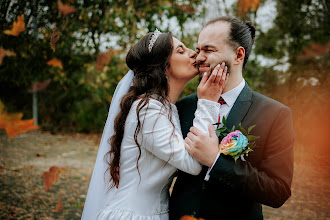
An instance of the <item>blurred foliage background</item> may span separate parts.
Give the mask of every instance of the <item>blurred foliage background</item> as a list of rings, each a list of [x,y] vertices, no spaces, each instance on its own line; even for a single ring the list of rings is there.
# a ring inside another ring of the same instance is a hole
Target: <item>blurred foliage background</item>
[[[212,18],[223,15],[236,16],[244,20],[251,20],[258,29],[254,49],[244,72],[244,77],[252,88],[289,106],[293,112],[297,140],[305,151],[328,152],[329,114],[329,77],[330,61],[329,57],[330,15],[329,11],[330,3],[326,0],[302,0],[298,1],[284,0],[195,0],[191,1],[179,0],[131,0],[127,1],[117,0],[64,0],[60,1],[38,0],[25,1],[15,0],[0,0],[0,48],[13,52],[17,56],[6,56],[0,54],[2,61],[0,68],[0,99],[4,104],[8,112],[23,112],[25,118],[32,118],[32,93],[28,91],[34,83],[50,82],[48,86],[37,92],[38,101],[39,123],[42,129],[54,132],[83,132],[96,133],[102,131],[115,87],[128,69],[125,63],[125,56],[129,48],[145,34],[157,28],[163,31],[170,31],[190,48],[196,47],[199,32],[204,24]],[[10,30],[20,15],[24,15],[25,30],[17,36],[5,34],[4,30]],[[195,92],[199,81],[195,78],[186,87],[181,97]],[[59,34],[55,52],[50,48],[50,39],[55,25]]]

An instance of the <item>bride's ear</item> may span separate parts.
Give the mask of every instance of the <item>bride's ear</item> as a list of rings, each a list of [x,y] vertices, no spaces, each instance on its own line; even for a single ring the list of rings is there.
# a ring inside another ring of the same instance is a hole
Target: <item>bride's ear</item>
[[[165,72],[167,75],[168,76],[172,74],[172,70],[171,66],[167,66],[169,67],[166,67]]]

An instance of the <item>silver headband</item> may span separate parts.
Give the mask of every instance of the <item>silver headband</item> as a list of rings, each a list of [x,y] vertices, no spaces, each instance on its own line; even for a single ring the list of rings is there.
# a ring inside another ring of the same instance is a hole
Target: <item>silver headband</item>
[[[154,45],[154,44],[161,33],[157,28],[156,29],[153,33],[149,43],[148,48],[149,52],[151,52]]]

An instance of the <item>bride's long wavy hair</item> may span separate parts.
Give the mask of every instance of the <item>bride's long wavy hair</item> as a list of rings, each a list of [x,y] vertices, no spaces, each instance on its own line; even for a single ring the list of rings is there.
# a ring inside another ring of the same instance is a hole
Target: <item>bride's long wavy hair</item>
[[[136,43],[129,51],[126,57],[126,63],[129,68],[134,71],[133,85],[129,89],[128,93],[123,97],[120,106],[120,111],[116,117],[114,123],[114,135],[109,140],[111,147],[110,151],[105,155],[109,166],[106,172],[110,170],[111,177],[109,181],[112,182],[110,187],[118,187],[119,181],[120,157],[121,149],[121,145],[123,138],[126,120],[129,112],[134,101],[141,98],[137,106],[136,111],[138,122],[134,135],[134,139],[138,147],[139,153],[137,160],[137,169],[138,167],[138,162],[141,156],[141,147],[137,140],[137,136],[141,128],[141,123],[139,115],[140,110],[148,104],[152,95],[156,95],[158,101],[159,101],[170,110],[169,119],[173,126],[173,133],[174,131],[174,125],[172,121],[171,114],[172,109],[170,103],[166,100],[169,92],[168,78],[166,70],[170,65],[169,61],[172,54],[173,44],[172,34],[170,32],[160,34],[152,48],[151,52],[149,52],[148,47],[152,34],[151,32],[145,36]]]

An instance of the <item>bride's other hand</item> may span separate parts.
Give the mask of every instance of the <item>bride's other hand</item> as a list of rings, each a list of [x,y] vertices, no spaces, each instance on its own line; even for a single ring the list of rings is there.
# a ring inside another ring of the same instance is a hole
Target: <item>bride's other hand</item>
[[[205,72],[201,81],[197,89],[197,92],[198,98],[202,99],[206,99],[208,100],[217,102],[218,101],[227,82],[228,77],[227,73],[228,69],[224,62],[221,65],[219,64],[215,67],[210,77],[208,79],[208,76],[206,72]]]

